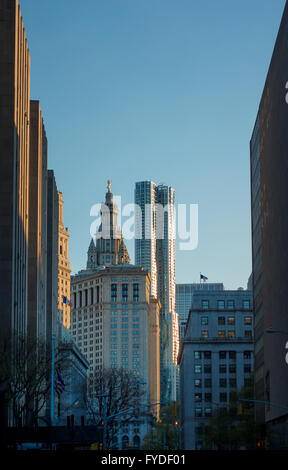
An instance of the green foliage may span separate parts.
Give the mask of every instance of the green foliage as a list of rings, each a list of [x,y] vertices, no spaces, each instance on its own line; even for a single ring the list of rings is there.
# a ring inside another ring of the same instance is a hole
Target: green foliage
[[[163,406],[160,411],[160,417],[159,421],[156,421],[144,438],[142,449],[145,450],[175,450],[179,449],[180,426],[179,425],[179,402],[172,402],[167,405]]]
[[[254,407],[252,402],[241,402],[238,398],[243,398],[246,400],[253,399],[254,394],[253,379],[252,376],[249,382],[239,393],[235,393],[231,398],[229,406],[225,413],[216,408],[215,413],[209,424],[205,429],[203,433],[204,443],[204,449],[227,449],[231,450],[244,449],[248,450],[257,448],[256,447],[259,436],[259,430],[254,418]]]

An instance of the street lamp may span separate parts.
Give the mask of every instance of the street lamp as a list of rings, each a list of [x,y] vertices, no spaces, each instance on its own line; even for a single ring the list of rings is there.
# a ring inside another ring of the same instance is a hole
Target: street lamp
[[[287,331],[275,329],[271,326],[264,331],[269,334],[274,334],[272,333],[280,334],[288,336],[288,332]],[[285,361],[288,365],[288,353],[286,353],[285,357]],[[285,345],[285,349],[288,349],[288,340]]]
[[[288,332],[287,331],[275,329],[271,326],[265,330],[267,334],[268,333],[276,333],[288,335]]]

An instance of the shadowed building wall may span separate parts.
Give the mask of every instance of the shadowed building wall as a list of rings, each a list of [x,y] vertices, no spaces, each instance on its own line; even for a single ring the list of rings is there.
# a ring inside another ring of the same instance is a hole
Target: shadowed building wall
[[[29,131],[30,109],[30,58],[18,0],[0,0],[0,150],[0,296],[1,304],[0,331],[8,338],[12,329],[25,333],[27,326],[27,289],[28,267],[28,229],[29,207]]]
[[[256,405],[256,417],[258,423],[276,423],[287,422],[288,414],[284,407],[288,407],[288,370],[285,360],[288,334],[267,334],[266,329],[270,326],[283,332],[288,331],[288,298],[287,294],[288,276],[288,218],[287,214],[288,200],[288,166],[287,162],[288,146],[288,109],[287,98],[288,66],[287,58],[288,48],[288,5],[286,4],[266,80],[250,144],[252,237],[254,310],[255,322],[255,399],[273,403],[278,406]]]
[[[34,337],[45,338],[46,332],[46,275],[47,253],[47,140],[39,101],[30,101],[30,158],[29,181],[29,278],[28,301],[28,330]]]

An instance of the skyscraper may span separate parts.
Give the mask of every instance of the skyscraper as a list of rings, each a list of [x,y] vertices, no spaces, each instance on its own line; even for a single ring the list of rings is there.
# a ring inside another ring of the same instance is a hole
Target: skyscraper
[[[39,101],[30,101],[30,153],[29,176],[29,235],[28,239],[29,255],[29,270],[28,289],[28,328],[29,334],[42,339],[46,339],[47,292],[46,275],[47,263],[47,140]]]
[[[0,48],[0,61],[1,65],[0,84],[0,220],[0,293],[1,303],[0,332],[6,337],[10,335],[12,330],[21,333],[25,333],[27,329],[27,315],[28,297],[27,293],[28,273],[28,232],[29,210],[29,142],[30,102],[30,57],[24,28],[19,5],[17,0],[0,0],[1,34],[1,42],[4,46]]]
[[[63,212],[64,206],[63,195],[59,190],[58,194],[59,208],[59,224],[58,235],[59,237],[58,246],[59,251],[58,254],[58,309],[62,312],[61,316],[62,316],[61,320],[63,324],[66,328],[70,328],[70,306],[68,301],[70,300],[70,286],[71,282],[70,278],[71,268],[70,270],[69,249],[69,235],[68,228],[64,226],[64,219]],[[64,303],[63,298],[67,299]]]
[[[175,308],[175,190],[167,185],[157,185],[150,181],[136,182],[135,193],[135,204],[141,209],[136,215],[135,259],[137,265],[151,271],[151,295],[157,296],[161,303],[160,318],[160,357],[161,379],[161,402],[176,400],[177,376],[177,359],[179,344],[179,331],[178,318]]]
[[[59,225],[59,200],[57,187],[54,172],[53,170],[48,170],[47,177],[47,255],[47,324],[46,328],[47,332],[47,343],[51,344],[52,335],[56,335],[57,331],[57,324],[59,316],[58,311],[58,257]]]
[[[137,214],[141,217],[136,217],[135,223],[136,227],[136,231],[140,236],[135,238],[135,262],[137,266],[141,266],[150,271],[151,279],[151,295],[157,297],[157,272],[156,249],[156,213],[155,209],[156,201],[156,184],[150,181],[145,181],[143,182],[137,182],[135,190],[135,204],[140,207],[141,213]]]
[[[257,404],[256,409],[256,418],[258,423],[284,426],[288,416],[286,408],[288,404],[288,384],[287,365],[285,361],[288,324],[288,298],[287,294],[288,276],[288,250],[287,246],[288,232],[288,189],[287,185],[288,173],[287,157],[288,145],[287,125],[288,121],[288,106],[287,91],[288,69],[287,55],[288,51],[288,4],[286,4],[264,87],[250,144],[252,250],[253,286],[255,326],[255,396],[257,400],[266,401],[266,405]],[[265,332],[270,326],[279,332],[274,334]],[[271,402],[279,406],[271,406]]]

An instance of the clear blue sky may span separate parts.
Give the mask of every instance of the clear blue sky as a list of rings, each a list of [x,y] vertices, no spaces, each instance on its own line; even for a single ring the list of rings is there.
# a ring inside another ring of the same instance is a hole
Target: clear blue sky
[[[98,0],[63,0],[59,1],[19,0],[31,54],[31,98],[40,100],[48,139],[49,167],[55,170],[58,189],[63,192],[65,225],[69,227],[71,268],[74,273],[84,267],[90,236],[90,209],[93,204],[103,201],[108,177],[112,180],[112,193],[122,196],[123,204],[133,202],[134,182],[147,179],[170,185],[176,190],[176,203],[199,203],[199,245],[196,251],[176,253],[176,282],[199,282],[199,271],[208,277],[210,282],[223,282],[226,288],[246,287],[251,270],[250,203],[249,143],[284,6],[285,0]],[[128,247],[134,261],[134,243],[128,242]]]

